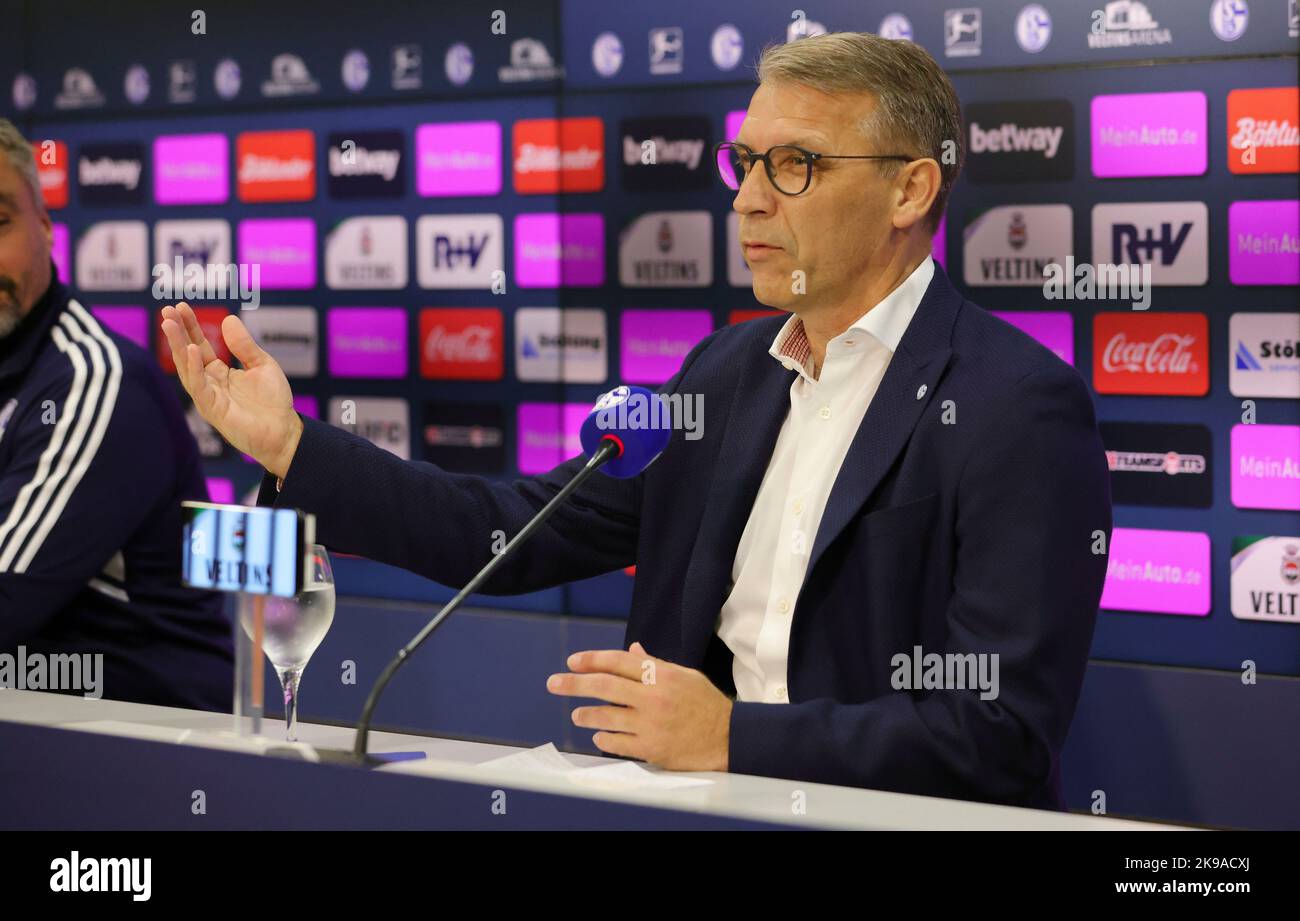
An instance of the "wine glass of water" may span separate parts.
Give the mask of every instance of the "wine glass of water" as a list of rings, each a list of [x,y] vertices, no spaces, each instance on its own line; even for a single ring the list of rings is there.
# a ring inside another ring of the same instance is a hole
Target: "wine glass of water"
[[[284,693],[286,740],[296,742],[297,704],[299,681],[308,661],[327,633],[333,619],[336,599],[333,573],[329,557],[323,545],[310,546],[308,572],[302,589],[295,597],[265,596],[262,648],[278,675]],[[256,642],[251,612],[252,605],[244,606],[241,624],[246,634]]]

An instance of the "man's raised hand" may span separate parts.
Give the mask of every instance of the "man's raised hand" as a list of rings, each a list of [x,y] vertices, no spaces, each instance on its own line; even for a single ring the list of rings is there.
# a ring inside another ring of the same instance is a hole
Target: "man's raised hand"
[[[243,365],[242,369],[232,368],[219,358],[205,337],[194,312],[185,302],[162,308],[162,326],[181,382],[200,413],[232,446],[256,459],[263,467],[278,477],[285,477],[300,437],[303,423],[292,407],[292,392],[285,375],[276,361],[258,345],[237,316],[227,316],[222,325],[222,335],[233,356]]]

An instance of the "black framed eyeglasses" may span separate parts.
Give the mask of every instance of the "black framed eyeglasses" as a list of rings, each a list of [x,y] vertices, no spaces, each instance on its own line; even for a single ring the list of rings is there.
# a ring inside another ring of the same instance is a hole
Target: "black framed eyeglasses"
[[[911,161],[916,158],[903,155],[830,155],[817,153],[795,145],[778,145],[761,154],[742,144],[735,142],[720,142],[714,146],[714,156],[718,174],[725,186],[734,191],[738,190],[755,163],[761,161],[772,184],[780,192],[787,195],[799,195],[809,187],[815,161],[827,159],[889,160]]]

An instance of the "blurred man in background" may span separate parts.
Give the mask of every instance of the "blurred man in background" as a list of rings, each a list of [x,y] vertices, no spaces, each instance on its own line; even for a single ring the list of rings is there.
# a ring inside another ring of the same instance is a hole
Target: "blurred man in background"
[[[66,690],[134,702],[228,710],[232,692],[231,637],[218,594],[187,589],[180,584],[181,501],[207,498],[196,447],[175,394],[151,355],[104,327],[58,281],[51,259],[52,225],[44,206],[31,146],[9,121],[0,120],[0,654],[28,674],[2,683],[34,690]],[[50,687],[53,675],[47,665],[40,679],[31,664],[56,656],[101,656],[102,671],[82,676],[81,687]]]

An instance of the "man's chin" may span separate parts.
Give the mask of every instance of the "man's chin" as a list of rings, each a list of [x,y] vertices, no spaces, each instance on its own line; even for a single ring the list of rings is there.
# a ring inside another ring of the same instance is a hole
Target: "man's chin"
[[[9,336],[17,326],[21,319],[21,313],[16,303],[5,299],[0,299],[0,341]]]

